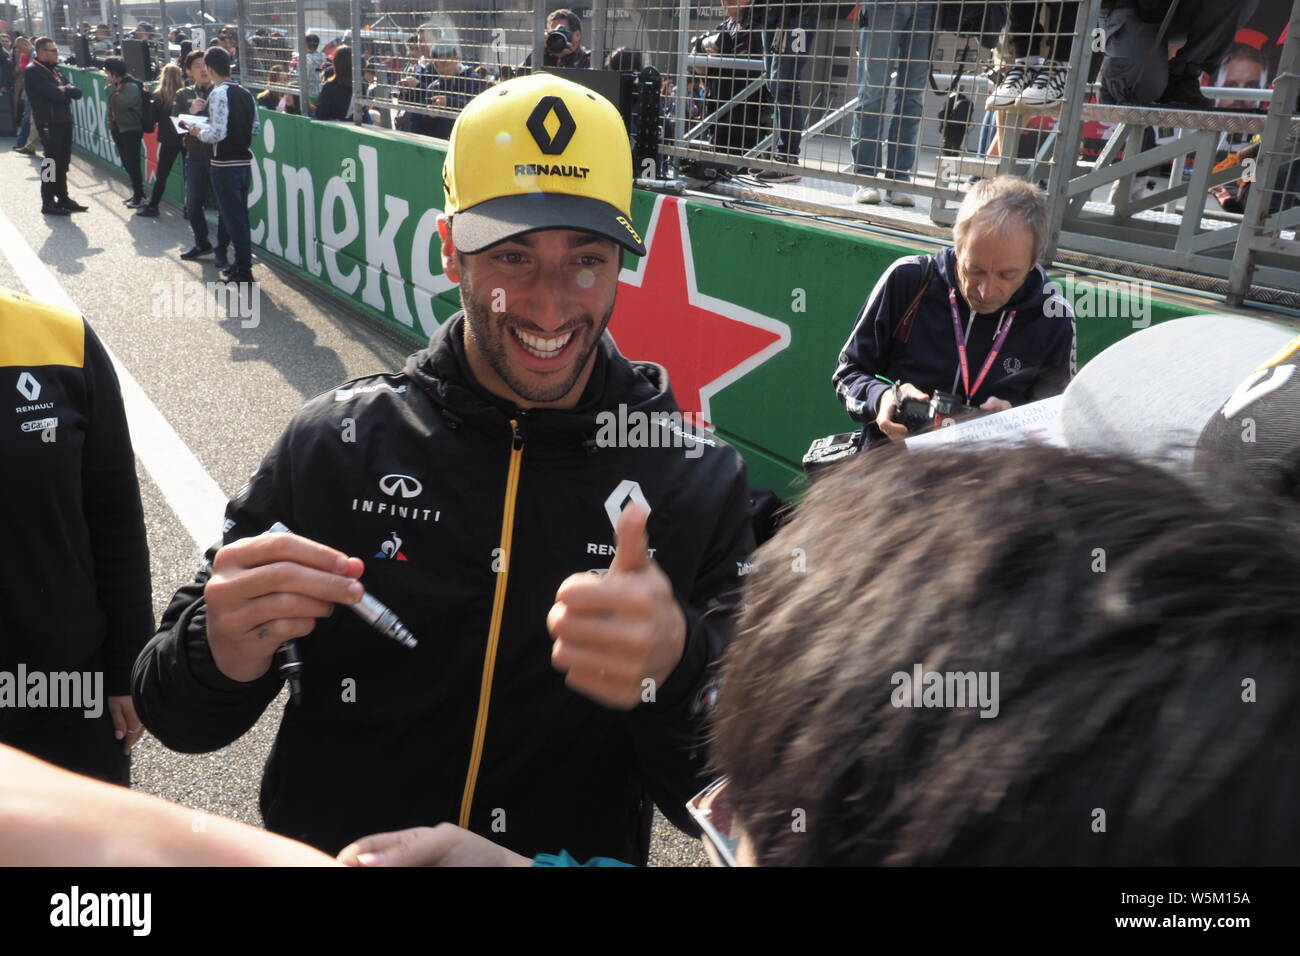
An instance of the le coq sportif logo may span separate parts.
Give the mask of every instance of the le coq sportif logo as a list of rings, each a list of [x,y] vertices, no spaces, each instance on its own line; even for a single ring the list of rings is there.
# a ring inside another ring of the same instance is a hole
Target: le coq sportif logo
[[[543,153],[549,155],[555,155],[563,153],[576,131],[576,124],[564,101],[559,96],[549,95],[541,98],[530,115],[526,123],[527,128]],[[547,119],[553,113],[559,125],[553,137],[546,127]]]

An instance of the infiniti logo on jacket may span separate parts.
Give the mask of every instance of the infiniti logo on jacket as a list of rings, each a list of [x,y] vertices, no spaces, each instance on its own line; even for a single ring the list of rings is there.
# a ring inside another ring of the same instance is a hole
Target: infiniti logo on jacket
[[[425,522],[440,520],[440,511],[416,506],[400,505],[380,500],[360,498],[352,498],[352,510]],[[423,485],[419,480],[409,475],[395,473],[384,475],[378,482],[379,490],[388,496],[409,499],[419,496],[423,490]]]
[[[399,493],[402,498],[406,499],[417,497],[423,490],[422,484],[416,479],[410,476],[401,474],[389,474],[380,479],[379,486],[381,491],[391,497],[396,497]]]

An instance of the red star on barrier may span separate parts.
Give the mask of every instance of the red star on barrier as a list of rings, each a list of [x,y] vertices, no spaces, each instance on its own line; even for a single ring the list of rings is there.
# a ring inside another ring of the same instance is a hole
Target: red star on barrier
[[[698,291],[695,263],[686,221],[686,204],[673,197],[658,197],[646,233],[647,256],[641,259],[636,270],[623,269],[617,303],[609,328],[621,352],[630,359],[654,361],[668,369],[670,385],[682,412],[699,413],[706,422],[711,422],[710,398],[788,346],[791,335],[787,324]]]
[[[155,129],[155,132],[145,134],[143,138],[145,149],[145,184],[151,183],[156,179],[159,154],[159,144],[158,135]]]

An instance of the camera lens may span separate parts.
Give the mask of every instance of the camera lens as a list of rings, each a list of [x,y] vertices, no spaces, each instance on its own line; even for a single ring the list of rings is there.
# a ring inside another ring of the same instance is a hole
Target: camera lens
[[[566,26],[561,24],[547,34],[545,41],[546,51],[553,55],[557,55],[566,49],[572,40],[572,31]]]

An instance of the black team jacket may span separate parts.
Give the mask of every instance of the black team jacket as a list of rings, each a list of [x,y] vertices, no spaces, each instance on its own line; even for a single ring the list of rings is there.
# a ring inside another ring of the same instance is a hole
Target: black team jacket
[[[32,121],[38,128],[61,124],[71,125],[73,121],[70,103],[82,97],[81,89],[72,84],[63,82],[61,72],[35,59],[33,53],[33,58],[24,71],[24,87],[31,103]]]
[[[225,542],[260,534],[278,519],[298,533],[364,559],[366,589],[395,612],[420,642],[411,650],[378,634],[349,609],[339,608],[302,641],[303,699],[288,704],[262,781],[261,808],[268,828],[333,853],[364,834],[460,820],[465,805],[469,828],[526,855],[567,850],[580,859],[598,855],[645,862],[653,802],[680,828],[693,829],[683,804],[704,785],[703,723],[752,539],[744,464],[734,450],[707,434],[697,447],[612,447],[600,437],[600,411],[673,412],[677,407],[660,366],[627,362],[605,335],[587,388],[575,410],[518,410],[479,387],[468,372],[458,313],[398,373],[359,379],[316,397],[297,415],[227,510]],[[546,616],[565,576],[608,568],[613,556],[613,521],[624,501],[640,496],[649,504],[648,544],[669,578],[689,624],[684,656],[674,673],[631,711],[609,710],[567,688],[553,666]],[[204,569],[174,596],[158,633],[138,659],[133,682],[136,705],[148,729],[173,750],[204,753],[232,743],[251,727],[283,687],[276,668],[249,684],[229,680],[215,668],[205,634]]]
[[[0,289],[0,525],[0,670],[14,676],[20,663],[31,672],[103,672],[105,695],[129,695],[132,664],[154,629],[148,550],[134,457],[116,374],[102,345],[80,314]],[[0,704],[0,735],[84,719],[83,708],[26,710]]]

